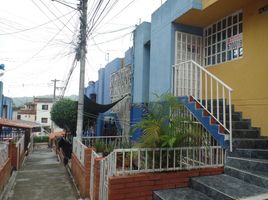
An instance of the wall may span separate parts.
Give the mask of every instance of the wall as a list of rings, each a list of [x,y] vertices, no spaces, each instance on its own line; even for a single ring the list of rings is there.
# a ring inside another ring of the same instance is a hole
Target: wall
[[[93,149],[89,148],[88,148],[86,149],[85,150],[85,154],[84,166],[83,166],[75,155],[76,154],[72,154],[71,165],[71,172],[75,181],[77,187],[79,191],[82,198],[84,198],[89,197],[90,179],[91,158],[91,154]]]
[[[117,58],[107,64],[105,68],[104,79],[104,85],[103,104],[107,104],[111,103],[110,90],[111,78],[111,74],[115,72],[122,67],[122,60],[121,58]]]
[[[106,69],[102,68],[100,70],[99,68],[98,75],[98,81],[97,96],[97,103],[102,104],[104,101],[104,74],[105,70]]]
[[[152,199],[152,194],[154,190],[167,189],[173,188],[188,187],[190,184],[190,177],[213,175],[220,174],[224,172],[224,168],[208,168],[206,169],[202,169],[186,171],[169,172],[157,173],[148,173],[140,174],[125,176],[119,176],[109,177],[109,181],[108,186],[109,184],[108,199],[111,200],[123,200],[127,199],[129,200],[148,199],[146,200]]]
[[[233,61],[206,68],[211,72],[217,76],[233,88],[233,102],[235,105],[236,111],[243,111],[243,117],[252,119],[253,126],[257,127],[261,127],[262,135],[268,136],[268,125],[267,121],[268,117],[268,91],[267,89],[268,81],[267,77],[268,73],[268,61],[267,57],[268,47],[268,28],[267,24],[268,20],[268,12],[260,14],[258,13],[258,9],[268,4],[268,0],[261,1],[255,1],[243,8],[243,58]]]
[[[198,0],[188,1],[190,0],[168,0],[156,11],[152,14],[151,37],[151,48],[150,71],[149,98],[150,102],[155,99],[154,93],[158,94],[162,94],[171,91],[172,81],[172,65],[174,64],[175,38],[175,31],[178,30],[190,33],[197,34],[202,34],[202,29],[192,27],[183,25],[173,25],[174,20],[186,12],[193,8],[198,9],[202,9],[202,2]]]
[[[53,103],[35,103],[37,104],[36,107],[36,122],[39,123],[40,123],[45,126],[51,126],[52,120],[51,122],[50,112],[53,105]],[[48,123],[42,123],[41,120],[43,118],[48,118]],[[42,110],[42,105],[48,105],[48,110]]]
[[[149,84],[150,59],[150,55],[148,51],[149,46],[146,49],[145,44],[149,42],[150,42],[150,35],[151,27],[150,23],[146,22],[143,22],[142,24],[138,26],[134,32],[134,63],[133,67],[132,94],[132,103],[139,103],[148,102]]]
[[[10,177],[12,169],[11,166],[11,159],[9,158],[3,166],[4,167],[0,168],[0,195],[1,193],[2,192]]]

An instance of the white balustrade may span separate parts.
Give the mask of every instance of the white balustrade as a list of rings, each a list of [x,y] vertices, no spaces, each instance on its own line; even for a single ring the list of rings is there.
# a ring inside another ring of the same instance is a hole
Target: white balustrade
[[[230,151],[232,151],[232,106],[231,95],[233,90],[226,84],[221,80],[197,63],[191,60],[190,61],[182,62],[173,66],[174,71],[173,92],[175,96],[184,97],[182,96],[192,97],[226,130],[229,134],[228,138],[230,143]]]

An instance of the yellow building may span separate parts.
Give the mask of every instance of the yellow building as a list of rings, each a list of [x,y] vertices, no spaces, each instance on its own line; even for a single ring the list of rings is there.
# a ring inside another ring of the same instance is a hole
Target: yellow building
[[[203,30],[203,48],[204,48],[202,64],[205,68],[218,77],[233,89],[232,98],[232,102],[235,106],[236,111],[243,111],[243,117],[251,119],[253,127],[260,127],[262,135],[268,136],[268,92],[267,88],[268,84],[268,0],[203,0],[202,5],[203,9],[191,9],[176,19],[177,23],[188,25],[195,27],[201,27]]]

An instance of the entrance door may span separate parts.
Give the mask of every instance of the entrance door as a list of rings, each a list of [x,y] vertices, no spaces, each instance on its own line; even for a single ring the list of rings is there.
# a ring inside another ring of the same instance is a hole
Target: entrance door
[[[177,31],[176,34],[176,38],[175,57],[175,64],[179,64],[179,63],[187,61],[192,60],[198,63],[198,64],[202,65],[202,51],[203,47],[202,42],[202,36],[195,35],[187,33]]]
[[[175,60],[175,63],[173,79],[173,92],[175,96],[189,96],[195,94],[197,97],[200,93],[200,84],[201,76],[200,71],[193,67],[192,61],[196,61],[195,62],[202,66],[203,60],[202,52],[203,47],[202,42],[202,36],[195,35],[187,33],[180,32],[176,32]]]

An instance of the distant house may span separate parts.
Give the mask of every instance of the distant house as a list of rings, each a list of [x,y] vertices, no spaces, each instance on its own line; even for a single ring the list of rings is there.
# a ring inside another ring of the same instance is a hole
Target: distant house
[[[47,126],[51,127],[52,121],[51,122],[50,112],[53,105],[53,99],[51,98],[34,98],[33,102],[36,106],[36,122],[42,124],[43,126]]]
[[[24,104],[24,106],[18,109],[15,109],[13,115],[14,117],[12,118],[19,120],[34,122],[35,122],[42,125],[42,127],[46,128],[51,129],[53,125],[51,119],[51,114],[50,116],[51,109],[53,105],[53,99],[51,98],[41,98],[35,97],[32,102],[27,102],[29,103]],[[56,127],[57,129],[59,128],[57,127]]]

